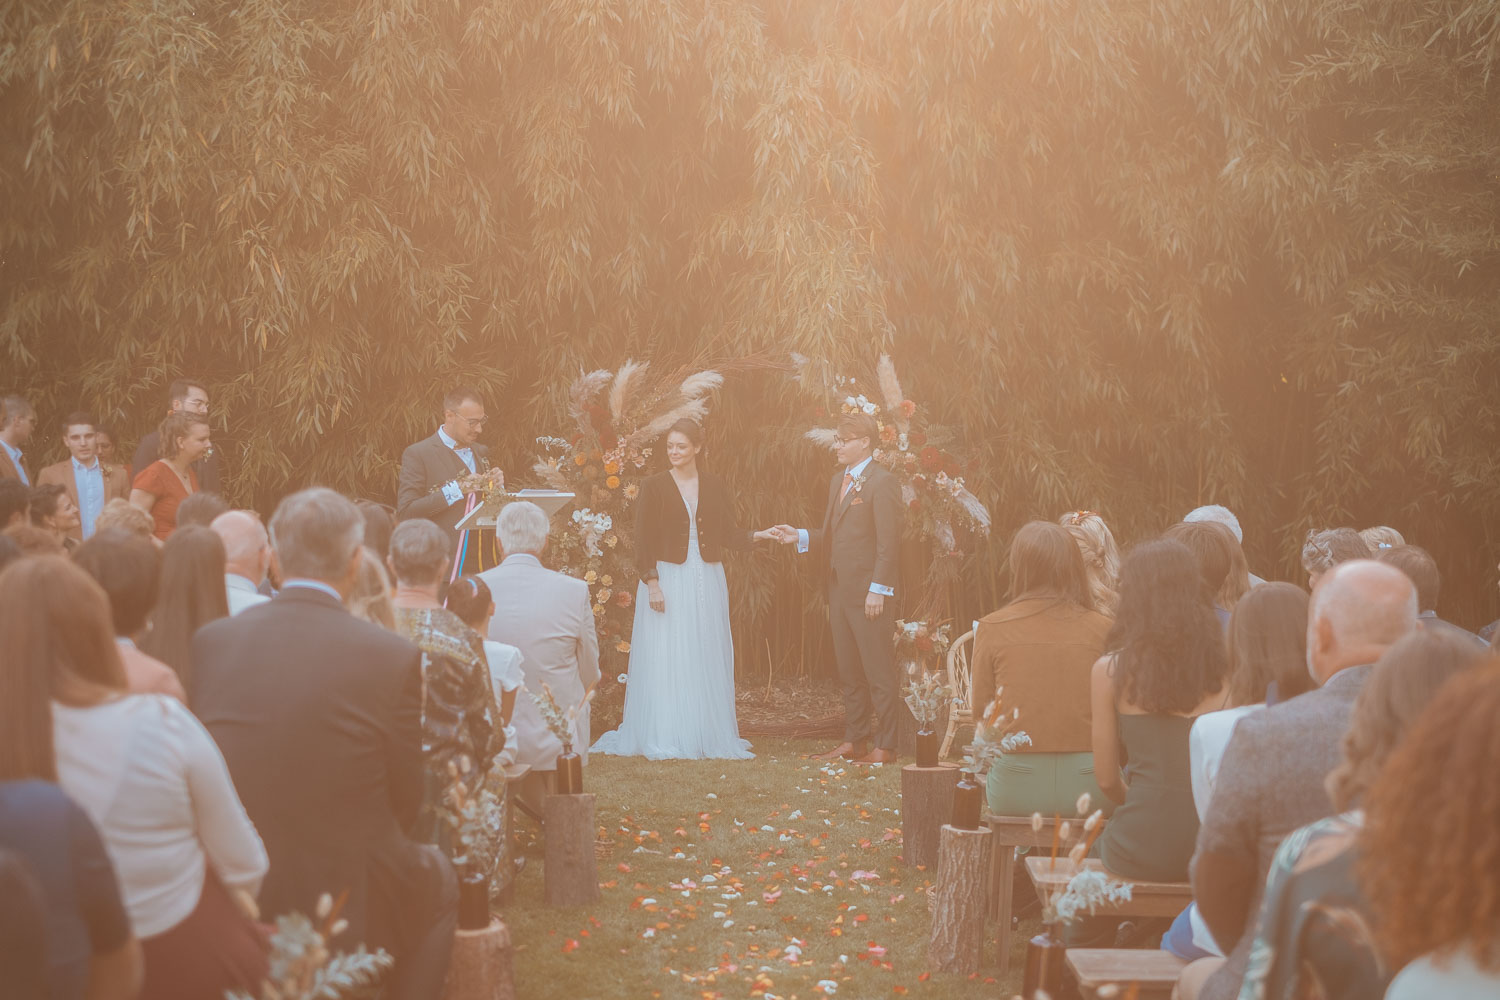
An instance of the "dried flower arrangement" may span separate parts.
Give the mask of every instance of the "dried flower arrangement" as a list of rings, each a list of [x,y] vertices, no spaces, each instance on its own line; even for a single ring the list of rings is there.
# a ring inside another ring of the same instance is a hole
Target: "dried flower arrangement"
[[[1059,849],[1066,848],[1068,860],[1076,871],[1063,890],[1053,892],[1044,907],[1043,922],[1050,924],[1072,924],[1083,912],[1093,915],[1100,906],[1130,900],[1132,886],[1110,879],[1103,871],[1082,868],[1083,861],[1104,827],[1103,810],[1090,811],[1092,797],[1086,792],[1080,795],[1077,802],[1076,837],[1074,821],[1061,821],[1055,826],[1050,863],[1055,867]],[[1032,817],[1033,829],[1039,832],[1045,824],[1041,813],[1034,813]]]
[[[953,695],[952,689],[944,683],[937,671],[923,671],[912,669],[912,678],[906,685],[904,700],[916,720],[919,730],[931,730],[936,726]]]
[[[976,780],[987,773],[993,762],[1007,753],[1031,744],[1031,739],[1026,732],[1014,729],[1020,713],[1017,708],[1008,713],[1004,712],[1001,702],[1003,688],[997,691],[995,699],[990,702],[976,724],[973,741],[965,747],[964,761],[960,769]]]
[[[541,695],[527,691],[537,705],[542,718],[550,733],[564,745],[564,752],[570,752],[575,730],[574,725],[579,714],[592,700],[596,691],[596,686],[591,686],[578,703],[566,709],[562,709],[549,685],[543,683]]]
[[[351,954],[330,955],[326,941],[343,933],[348,923],[338,916],[344,901],[343,894],[337,903],[326,893],[320,898],[316,911],[316,923],[299,912],[278,917],[271,939],[269,978],[261,985],[261,1000],[347,1000],[375,996],[384,976],[393,966],[393,958],[383,950],[368,953],[362,944]],[[237,992],[228,995],[233,1000],[251,1000],[249,993]]]

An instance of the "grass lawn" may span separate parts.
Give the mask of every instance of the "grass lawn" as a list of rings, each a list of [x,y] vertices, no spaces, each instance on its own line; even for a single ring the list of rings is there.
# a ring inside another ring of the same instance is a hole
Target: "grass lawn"
[[[867,998],[1010,997],[1019,987],[1020,952],[1037,925],[1024,921],[1016,936],[1016,960],[1005,982],[989,967],[973,979],[926,973],[925,955],[929,924],[926,890],[933,874],[900,863],[900,766],[865,767],[809,761],[804,755],[827,747],[809,741],[760,738],[753,761],[651,761],[591,756],[585,786],[597,796],[602,900],[592,908],[550,909],[543,904],[541,849],[535,825],[523,816],[516,821],[528,862],[504,916],[514,936],[516,993],[525,1000],[635,998]]]

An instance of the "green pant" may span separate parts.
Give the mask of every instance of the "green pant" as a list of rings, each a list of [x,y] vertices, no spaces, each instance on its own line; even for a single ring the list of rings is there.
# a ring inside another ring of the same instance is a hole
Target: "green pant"
[[[1049,817],[1055,814],[1067,819],[1077,817],[1077,798],[1086,791],[1091,799],[1090,812],[1101,808],[1107,817],[1113,809],[1113,804],[1099,789],[1094,777],[1092,753],[1013,753],[1005,755],[993,764],[988,775],[987,798],[990,814],[1009,816],[1027,816],[1038,812]]]

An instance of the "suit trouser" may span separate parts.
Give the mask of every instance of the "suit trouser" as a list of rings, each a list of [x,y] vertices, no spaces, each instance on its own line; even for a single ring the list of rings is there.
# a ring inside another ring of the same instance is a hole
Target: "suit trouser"
[[[396,960],[386,986],[388,1000],[428,1000],[442,995],[457,926],[458,887],[455,871],[440,850],[432,845],[409,843],[404,848],[375,856],[370,877],[372,902],[381,908],[372,915],[372,945],[386,947]]]
[[[894,599],[887,596],[882,614],[874,620],[866,619],[862,600],[858,605],[843,604],[830,594],[830,617],[835,655],[841,683],[845,715],[845,740],[855,744],[873,743],[875,747],[894,751],[897,747],[900,700],[894,660],[893,636]],[[878,715],[878,727],[871,715]]]

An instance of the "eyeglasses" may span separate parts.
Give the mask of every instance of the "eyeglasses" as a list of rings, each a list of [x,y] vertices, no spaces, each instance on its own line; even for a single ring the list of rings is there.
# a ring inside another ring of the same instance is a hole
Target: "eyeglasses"
[[[836,439],[838,444],[843,445],[852,443],[856,441],[863,440],[863,436],[857,437],[839,437]]]

